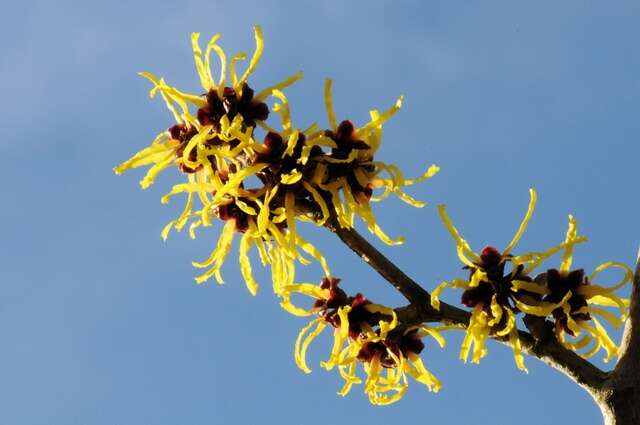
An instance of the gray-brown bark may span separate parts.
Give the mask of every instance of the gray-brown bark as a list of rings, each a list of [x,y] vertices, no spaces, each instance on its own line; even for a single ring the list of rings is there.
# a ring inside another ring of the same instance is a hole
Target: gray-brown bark
[[[639,253],[631,294],[630,314],[626,322],[618,363],[613,371],[605,372],[562,345],[554,338],[541,338],[520,330],[520,340],[523,351],[566,375],[589,393],[601,409],[605,425],[640,425],[640,251]],[[463,326],[468,325],[470,313],[443,302],[438,310],[433,309],[429,302],[430,294],[382,254],[354,229],[344,229],[334,222],[327,225],[343,242],[393,286],[411,303],[407,306],[396,309],[399,320],[405,323],[415,323],[438,322]],[[509,344],[505,339],[495,338],[501,342]]]
[[[614,370],[609,374],[608,378],[593,396],[601,409],[603,416],[606,425],[640,425],[640,251],[639,253],[632,287],[629,319],[627,319],[620,349],[620,358]]]

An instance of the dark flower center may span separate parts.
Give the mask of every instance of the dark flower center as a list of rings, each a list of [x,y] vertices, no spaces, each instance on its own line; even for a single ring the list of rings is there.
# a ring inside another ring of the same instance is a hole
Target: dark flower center
[[[232,87],[225,87],[221,97],[216,90],[211,90],[203,96],[206,100],[207,104],[198,110],[196,116],[200,125],[212,125],[216,131],[220,131],[220,120],[226,114],[231,122],[238,114],[242,116],[244,124],[249,127],[256,127],[256,121],[263,121],[267,119],[269,114],[268,106],[262,102],[253,101],[254,91],[245,82],[242,89],[242,93],[239,97],[237,93]]]
[[[556,269],[549,269],[546,274],[547,282],[547,286],[550,292],[543,300],[551,303],[559,303],[571,290],[572,294],[568,301],[570,309],[569,314],[572,319],[576,321],[587,321],[592,318],[588,312],[578,312],[588,305],[585,297],[577,293],[579,288],[583,286],[590,285],[588,279],[585,275],[584,270],[580,269],[568,272],[562,272]],[[567,315],[563,309],[559,307],[553,311],[556,327],[556,332],[563,331],[571,335],[575,335],[567,326],[568,319]]]

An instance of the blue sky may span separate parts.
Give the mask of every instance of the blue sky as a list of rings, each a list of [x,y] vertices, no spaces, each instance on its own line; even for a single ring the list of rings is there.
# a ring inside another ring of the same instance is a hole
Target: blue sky
[[[246,292],[233,255],[224,269],[227,285],[195,285],[190,261],[208,256],[220,227],[206,229],[194,242],[181,233],[162,243],[158,232],[180,209],[180,201],[164,207],[158,199],[180,175],[168,171],[145,193],[138,187],[139,171],[116,177],[111,168],[147,143],[173,119],[158,99],[148,100],[149,84],[135,73],[149,69],[190,92],[199,90],[190,50],[189,33],[223,33],[222,44],[228,52],[253,49],[252,24],[262,24],[266,40],[265,54],[251,82],[259,89],[301,69],[306,78],[288,91],[298,123],[323,122],[322,80],[333,77],[337,114],[361,124],[371,108],[384,108],[404,93],[405,107],[386,127],[380,159],[398,164],[411,176],[433,162],[443,167],[440,176],[410,192],[431,204],[420,211],[393,200],[375,206],[379,220],[388,233],[408,236],[405,246],[382,249],[409,274],[430,290],[442,280],[462,276],[451,241],[437,219],[435,204],[446,203],[455,222],[474,247],[507,245],[527,205],[529,186],[539,190],[539,206],[520,247],[522,251],[549,247],[564,236],[567,214],[573,213],[590,242],[577,250],[575,265],[589,270],[608,259],[632,263],[639,244],[637,178],[640,84],[639,5],[631,1],[502,2],[498,1],[446,2],[217,2],[26,2],[5,6],[0,21],[1,147],[0,187],[4,201],[0,213],[0,424],[214,424],[218,423],[349,424],[514,424],[601,423],[600,414],[585,392],[557,372],[528,357],[529,376],[518,372],[508,349],[491,342],[489,356],[479,365],[464,365],[457,360],[460,336],[451,336],[445,351],[428,344],[422,358],[445,386],[436,396],[414,382],[404,400],[390,407],[372,407],[357,387],[345,400],[335,395],[341,379],[317,366],[330,350],[328,336],[315,342],[309,355],[315,372],[306,376],[293,364],[293,341],[306,320],[289,317],[279,308],[266,283],[255,299]],[[346,288],[390,305],[403,305],[403,299],[328,233],[308,226],[302,230],[322,249]],[[315,266],[299,271],[304,280],[316,281],[321,272]],[[455,303],[460,294],[452,293],[444,298]]]

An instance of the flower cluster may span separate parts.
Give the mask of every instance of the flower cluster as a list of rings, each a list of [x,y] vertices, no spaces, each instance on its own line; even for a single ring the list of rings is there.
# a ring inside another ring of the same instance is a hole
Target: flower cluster
[[[426,204],[405,193],[404,188],[433,177],[440,169],[433,164],[417,178],[406,179],[398,167],[375,159],[381,144],[383,125],[401,109],[402,96],[386,111],[371,110],[368,121],[359,126],[347,119],[338,119],[334,110],[331,79],[324,82],[324,102],[328,124],[326,129],[315,123],[302,127],[294,124],[289,98],[283,91],[302,78],[300,72],[256,93],[248,83],[264,51],[262,30],[255,26],[256,47],[244,72],[238,73],[238,64],[249,57],[245,52],[236,53],[229,58],[218,43],[220,34],[211,37],[203,53],[197,32],[191,37],[194,59],[202,90],[200,94],[186,93],[147,71],[140,74],[152,82],[151,97],[160,95],[175,120],[146,147],[114,169],[117,175],[134,168],[150,166],[140,183],[143,190],[151,186],[161,171],[175,167],[185,179],[160,198],[163,205],[179,194],[187,198],[181,214],[165,226],[160,235],[166,240],[171,230],[182,231],[186,226],[193,239],[197,228],[222,223],[222,229],[214,249],[206,259],[192,263],[204,271],[195,279],[199,284],[212,278],[223,284],[222,267],[238,236],[240,271],[250,293],[256,295],[258,288],[249,256],[254,247],[263,266],[270,267],[272,284],[284,310],[296,316],[315,316],[301,331],[295,343],[295,362],[301,370],[310,373],[305,356],[312,341],[328,327],[333,329],[333,345],[328,359],[320,364],[326,370],[337,369],[345,384],[338,394],[347,395],[354,385],[361,384],[371,403],[385,406],[402,398],[408,387],[409,376],[436,393],[442,385],[425,367],[419,355],[424,349],[423,337],[430,336],[442,347],[446,342],[439,331],[450,328],[400,323],[393,308],[373,303],[360,293],[349,297],[332,275],[324,255],[297,231],[301,220],[321,226],[352,228],[358,215],[370,232],[388,245],[402,244],[403,239],[389,237],[379,226],[371,205],[393,194],[410,205],[420,208]],[[462,288],[461,303],[472,310],[460,352],[460,359],[477,363],[487,354],[486,340],[491,337],[510,341],[517,367],[526,372],[517,323],[520,312],[526,326],[547,329],[547,334],[587,358],[604,349],[607,361],[619,352],[600,319],[618,328],[627,313],[629,301],[615,293],[632,279],[632,271],[623,263],[609,262],[599,265],[589,277],[582,269],[571,269],[574,247],[587,239],[577,235],[577,221],[569,215],[569,227],[563,242],[546,250],[516,255],[512,253],[528,225],[536,205],[536,192],[531,189],[529,207],[511,242],[502,251],[489,245],[477,253],[459,233],[442,205],[438,207],[440,217],[455,243],[458,256],[469,278],[445,281],[433,289],[431,307],[439,309],[439,297],[445,288]],[[296,283],[296,264],[308,264],[315,259],[325,273],[320,284]],[[623,270],[622,281],[607,288],[594,282],[602,271],[614,267]],[[544,261],[562,252],[561,266],[534,275]],[[311,308],[297,307],[292,297],[308,296],[315,301]],[[219,59],[220,69],[215,79],[210,60],[213,54]]]
[[[587,359],[603,349],[606,354],[605,363],[618,354],[618,347],[611,339],[598,317],[606,321],[615,328],[619,328],[628,313],[629,300],[614,293],[633,280],[633,272],[625,263],[609,261],[599,265],[588,277],[583,269],[572,269],[573,255],[573,241],[577,239],[577,222],[573,216],[569,216],[569,225],[565,240],[561,263],[558,269],[549,269],[535,278],[544,283],[539,292],[543,297],[543,301],[551,305],[559,305],[549,314],[540,314],[543,312],[522,310],[527,314],[540,317],[549,316],[553,319],[553,327],[556,338],[567,347],[577,351],[591,346],[580,354]],[[594,283],[600,273],[609,268],[620,268],[624,274],[618,283],[607,287]],[[617,314],[606,308],[617,309]]]
[[[197,32],[191,36],[196,68],[204,93],[200,95],[186,93],[166,83],[164,79],[147,72],[140,73],[154,84],[149,96],[161,95],[177,122],[158,135],[151,144],[115,168],[116,173],[143,166],[151,166],[140,183],[143,189],[148,188],[162,170],[174,166],[186,176],[186,181],[175,185],[161,200],[165,204],[175,195],[186,194],[186,205],[179,217],[169,222],[162,232],[164,240],[172,229],[180,231],[188,224],[191,238],[199,226],[210,226],[217,219],[225,224],[217,244],[208,258],[192,265],[205,271],[195,279],[199,284],[213,277],[222,284],[221,268],[232,246],[235,235],[240,233],[239,258],[242,274],[250,293],[255,294],[258,288],[248,254],[255,245],[263,264],[272,266],[274,291],[278,294],[283,286],[293,283],[296,262],[309,263],[303,252],[319,261],[327,277],[331,275],[326,261],[314,246],[300,236],[295,227],[300,220],[351,227],[356,215],[362,218],[370,231],[389,244],[400,243],[401,239],[392,239],[381,230],[371,209],[371,203],[393,193],[407,203],[419,207],[424,206],[401,189],[437,174],[438,167],[434,165],[416,179],[405,179],[398,167],[375,160],[374,156],[381,143],[382,127],[401,107],[402,97],[385,112],[373,110],[367,123],[357,128],[350,120],[337,121],[333,106],[331,81],[325,82],[325,102],[329,124],[325,131],[315,123],[303,130],[293,124],[290,105],[283,91],[303,76],[299,73],[256,93],[248,82],[263,53],[263,36],[259,27],[255,27],[256,49],[246,69],[241,75],[237,71],[238,62],[248,59],[245,53],[236,53],[229,59],[218,43],[220,34],[211,37],[203,54]],[[216,54],[220,63],[219,76],[215,79],[211,67],[212,52]],[[273,126],[266,122],[275,112],[279,117],[279,125]],[[271,108],[266,103],[269,98],[276,100]],[[374,196],[374,189],[380,189],[379,196]]]
[[[431,303],[434,308],[439,308],[439,295],[445,287],[463,288],[461,303],[472,309],[470,321],[460,351],[460,357],[465,363],[472,351],[472,362],[477,363],[486,355],[485,341],[490,337],[507,337],[513,349],[516,366],[526,372],[515,315],[524,313],[525,324],[552,318],[556,337],[568,348],[579,350],[593,342],[592,348],[582,356],[589,357],[603,349],[607,352],[605,361],[617,354],[617,348],[595,316],[600,316],[617,328],[622,321],[613,313],[598,306],[617,307],[621,317],[625,317],[628,301],[613,294],[632,279],[632,273],[628,266],[617,262],[607,262],[598,267],[590,277],[586,278],[583,269],[570,271],[574,245],[587,241],[585,236],[577,236],[577,225],[574,217],[569,216],[569,228],[563,242],[542,252],[533,252],[517,255],[510,254],[526,228],[535,208],[536,192],[530,189],[530,203],[526,214],[513,239],[502,252],[491,246],[486,246],[479,254],[472,250],[467,241],[462,238],[448,216],[444,206],[438,206],[441,219],[454,240],[459,258],[469,272],[469,279],[456,279],[441,283],[432,293]],[[593,284],[593,280],[600,272],[611,267],[618,267],[624,270],[623,279],[617,284],[608,288]],[[532,278],[532,273],[546,260],[559,252],[563,253],[560,269],[551,269]],[[566,341],[566,335],[576,338],[573,342]]]
[[[344,396],[349,393],[353,385],[363,383],[357,373],[359,363],[367,376],[364,380],[364,391],[372,404],[384,405],[399,401],[408,389],[408,375],[423,384],[431,391],[438,392],[441,386],[440,381],[426,369],[419,355],[425,347],[422,338],[428,335],[432,337],[443,347],[446,342],[438,330],[424,325],[407,327],[399,323],[393,309],[371,302],[360,293],[349,297],[339,286],[339,278],[324,278],[319,285],[307,284],[293,284],[284,288],[284,299],[282,306],[288,311],[297,316],[317,316],[301,330],[295,344],[295,359],[298,367],[307,373],[311,372],[306,361],[306,353],[311,342],[327,327],[333,327],[333,346],[328,360],[320,364],[328,371],[336,367],[345,382],[338,394]],[[290,301],[293,294],[301,294],[312,298],[316,301],[310,309],[304,309],[296,306]]]

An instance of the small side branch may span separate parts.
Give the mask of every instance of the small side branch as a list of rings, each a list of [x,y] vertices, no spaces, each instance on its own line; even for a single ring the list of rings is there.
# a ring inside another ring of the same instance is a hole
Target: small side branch
[[[419,305],[428,305],[430,300],[430,294],[401,270],[372,245],[353,228],[344,228],[336,223],[332,223],[329,227],[339,238],[365,262],[375,270],[386,280],[390,283],[412,304]]]

